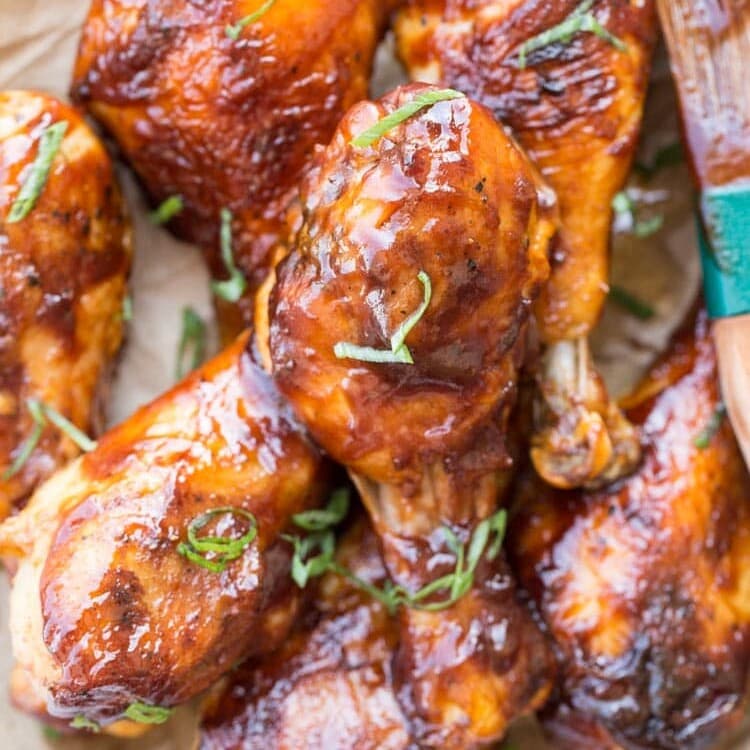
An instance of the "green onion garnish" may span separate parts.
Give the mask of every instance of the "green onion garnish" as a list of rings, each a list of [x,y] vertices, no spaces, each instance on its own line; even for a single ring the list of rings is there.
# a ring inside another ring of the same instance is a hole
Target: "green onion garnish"
[[[40,441],[45,424],[45,418],[41,408],[40,402],[35,399],[27,399],[27,407],[31,415],[34,422],[34,426],[32,431],[28,438],[24,443],[13,463],[3,473],[1,477],[2,481],[7,481],[18,473],[28,461]]]
[[[625,51],[627,47],[624,42],[610,32],[600,24],[591,10],[594,4],[594,0],[584,0],[570,15],[559,24],[527,40],[519,49],[519,65],[522,69],[526,67],[527,56],[533,52],[555,43],[568,44],[575,34],[583,32],[593,33],[613,46],[620,51]]]
[[[34,422],[34,427],[30,436],[24,444],[14,462],[0,477],[0,481],[6,481],[18,473],[29,459],[39,442],[46,422],[50,422],[65,434],[84,452],[91,452],[96,446],[96,442],[92,440],[82,431],[54,408],[34,398],[28,398],[25,402]]]
[[[101,729],[98,723],[88,719],[81,715],[77,716],[71,721],[69,726],[73,729],[80,730],[87,730],[98,734],[101,730]]]
[[[342,488],[334,491],[326,508],[307,511],[293,515],[292,520],[299,527],[308,531],[319,531],[326,530],[342,521],[347,516],[349,505],[349,494],[348,489]]]
[[[653,308],[622,287],[615,285],[611,285],[609,295],[612,301],[636,317],[642,320],[647,320],[654,317],[655,313]]]
[[[162,225],[167,223],[182,211],[184,207],[184,202],[181,195],[173,195],[164,200],[156,209],[149,214],[149,218],[151,222],[157,225]]]
[[[645,220],[638,219],[637,213],[637,207],[635,202],[627,190],[622,190],[615,195],[611,204],[612,208],[616,214],[628,217],[629,221],[632,226],[633,234],[639,238],[645,238],[650,236],[659,231],[663,225],[664,221],[663,216],[657,215]]]
[[[664,223],[664,217],[661,215],[657,215],[645,220],[636,220],[633,227],[634,234],[639,238],[645,238],[654,234],[660,230]]]
[[[135,722],[147,724],[163,724],[172,716],[173,710],[157,706],[153,706],[139,702],[134,702],[124,712],[125,717]]]
[[[715,409],[708,422],[702,431],[694,440],[694,446],[700,450],[708,448],[714,435],[717,433],[727,413],[726,407],[723,403],[719,403]]]
[[[204,513],[192,520],[187,529],[187,543],[179,543],[177,552],[192,562],[213,572],[219,573],[224,571],[229,563],[241,557],[247,547],[251,545],[257,535],[257,520],[253,514],[241,508],[233,507],[222,507]],[[207,535],[199,537],[197,532],[219,516],[231,516],[246,520],[249,525],[248,530],[239,537]]]
[[[46,184],[52,164],[61,144],[69,125],[68,121],[60,121],[45,128],[40,138],[38,153],[30,172],[19,192],[17,197],[12,206],[7,218],[7,223],[15,223],[25,218],[33,209]]]
[[[233,258],[232,243],[232,213],[224,207],[221,211],[221,225],[220,236],[222,260],[231,278],[225,281],[212,281],[212,288],[215,295],[229,302],[235,303],[241,298],[246,288],[246,281],[242,273],[237,267]]]
[[[425,611],[439,611],[450,607],[473,587],[475,571],[483,555],[492,562],[499,553],[506,531],[507,515],[506,510],[500,510],[477,526],[470,541],[468,552],[450,528],[443,527],[446,542],[456,558],[456,564],[453,572],[433,581],[414,594],[388,580],[380,589],[363,580],[344,567],[335,562],[335,536],[333,530],[317,531],[303,538],[287,535],[281,536],[295,546],[290,575],[300,588],[304,588],[309,580],[329,572],[342,576],[383,604],[393,615],[401,605]],[[424,601],[442,592],[446,595],[442,600],[435,602]]]
[[[188,306],[182,309],[182,330],[178,350],[175,372],[176,379],[180,380],[189,372],[193,371],[204,362],[206,354],[206,324],[193,308]]]
[[[225,32],[227,37],[233,40],[237,40],[244,29],[249,25],[259,20],[274,4],[277,0],[266,0],[258,10],[244,17],[234,24],[225,26]]]
[[[452,89],[442,89],[429,91],[419,94],[411,101],[401,106],[393,112],[383,118],[351,141],[351,145],[360,148],[368,147],[372,145],[393,128],[411,117],[418,112],[439,102],[461,98],[465,95]]]
[[[133,301],[131,295],[126,295],[123,299],[122,303],[121,312],[121,321],[128,322],[132,321],[133,315]]]
[[[335,549],[335,534],[331,531],[316,532],[305,537],[301,537],[283,534],[282,538],[291,543],[294,548],[294,553],[291,566],[291,577],[300,588],[304,588],[310,579],[320,576],[333,568]]]
[[[52,407],[44,403],[38,402],[42,410],[45,417],[61,431],[65,434],[84,452],[92,452],[96,447],[97,443],[90,438],[81,430],[69,420]],[[29,407],[31,410],[31,403]]]
[[[632,214],[634,210],[635,206],[634,202],[626,190],[622,190],[615,195],[611,203],[612,208],[616,214]]]
[[[62,734],[59,730],[52,726],[48,725],[44,725],[42,728],[42,732],[45,739],[50,742],[57,742],[62,738]]]
[[[429,306],[432,296],[432,288],[431,279],[424,271],[420,271],[417,278],[423,284],[423,301],[415,312],[407,318],[390,338],[391,350],[382,350],[360,346],[347,342],[339,342],[334,345],[334,355],[340,359],[353,359],[365,362],[415,364],[410,351],[404,342],[407,336],[420,320]]]

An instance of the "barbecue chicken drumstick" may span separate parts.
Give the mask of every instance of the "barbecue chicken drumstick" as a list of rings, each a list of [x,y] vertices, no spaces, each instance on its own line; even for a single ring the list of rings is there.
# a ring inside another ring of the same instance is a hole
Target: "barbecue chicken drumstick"
[[[557,492],[536,481],[524,486],[510,540],[516,570],[539,606],[540,613],[557,646],[562,673],[556,707],[546,718],[558,746],[575,750],[625,747],[685,750],[712,746],[721,732],[736,725],[745,713],[750,661],[750,482],[728,420],[721,417],[716,360],[705,313],[677,336],[670,352],[658,363],[628,402],[628,416],[642,429],[644,457],[641,469],[626,481],[600,492]]]
[[[131,251],[131,234],[111,162],[102,146],[77,112],[46,95],[23,91],[0,92],[0,521],[25,501],[39,483],[80,452],[75,442],[51,423],[38,426],[29,399],[45,403],[88,434],[102,429],[104,403],[111,368],[123,336],[122,310]]]
[[[289,575],[290,545],[279,537],[291,525],[290,517],[319,501],[323,479],[321,458],[283,404],[265,371],[256,365],[246,335],[235,344],[162,397],[143,408],[100,440],[97,448],[54,476],[36,492],[26,509],[0,527],[0,553],[19,558],[11,600],[11,628],[17,665],[13,681],[15,701],[30,711],[69,721],[81,716],[107,726],[119,718],[165,717],[168,708],[191,699],[244,659],[281,645],[299,610],[300,595]],[[128,732],[133,728],[116,723],[112,732]]]
[[[387,17],[389,3],[378,0],[277,0],[271,4],[256,0],[209,0],[199,3],[183,0],[94,0],[86,21],[75,70],[72,94],[111,133],[156,203],[179,194],[185,207],[170,224],[179,236],[204,248],[215,278],[225,278],[228,270],[220,251],[220,214],[223,208],[233,212],[233,259],[246,278],[250,292],[266,277],[275,245],[286,236],[285,210],[316,144],[327,143],[345,110],[366,95],[375,49]],[[227,343],[252,319],[251,294],[245,296],[238,309],[229,300],[217,298]]]
[[[547,274],[547,245],[554,228],[551,197],[527,159],[486,110],[463,97],[440,101],[374,138],[365,137],[388,116],[403,118],[406,107],[441,94],[433,87],[418,84],[396,90],[378,102],[362,102],[345,116],[329,147],[322,151],[301,186],[303,222],[289,255],[279,266],[270,305],[270,344],[274,375],[281,390],[318,443],[352,473],[382,542],[387,569],[394,583],[413,596],[460,565],[458,548],[470,545],[480,525],[495,513],[502,476],[509,463],[504,443],[507,414],[513,402],[525,327],[533,300]],[[463,594],[450,603],[446,590],[401,609],[401,640],[395,666],[400,700],[423,747],[464,748],[502,736],[511,717],[538,706],[550,687],[546,649],[526,610],[516,602],[514,587],[499,557],[478,555],[473,576],[465,577]]]
[[[545,3],[532,0],[407,0],[395,23],[399,51],[412,78],[454,87],[489,107],[511,129],[558,194],[562,224],[551,251],[552,275],[536,306],[540,334],[547,347],[541,366],[539,424],[531,452],[536,468],[549,483],[562,487],[605,483],[634,469],[639,455],[636,434],[607,395],[605,387],[593,366],[586,338],[598,319],[608,288],[608,247],[612,200],[626,178],[637,143],[656,23],[653,0],[565,0]],[[576,32],[576,14],[601,28],[600,33]]]

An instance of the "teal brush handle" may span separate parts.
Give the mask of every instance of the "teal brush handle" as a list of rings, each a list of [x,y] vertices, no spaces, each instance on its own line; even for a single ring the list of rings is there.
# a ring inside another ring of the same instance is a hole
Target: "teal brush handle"
[[[699,229],[699,240],[703,270],[705,301],[710,316],[716,319],[750,313],[750,180],[742,183],[707,189],[702,193],[701,206],[704,223]]]

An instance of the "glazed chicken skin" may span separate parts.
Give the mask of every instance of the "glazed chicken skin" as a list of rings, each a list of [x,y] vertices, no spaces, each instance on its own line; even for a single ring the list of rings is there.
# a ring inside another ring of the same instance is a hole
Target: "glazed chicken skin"
[[[25,91],[0,92],[0,520],[22,505],[37,485],[80,452],[78,446],[63,432],[48,422],[29,456],[24,461],[25,449],[31,446],[37,427],[27,402],[32,398],[52,407],[89,435],[101,431],[103,420],[103,406],[114,359],[123,338],[122,308],[131,254],[131,234],[110,158],[77,112],[47,95]],[[45,134],[62,128],[68,123],[32,209],[23,217],[14,212],[25,185],[32,179]]]
[[[226,278],[226,268],[219,251],[220,213],[225,207],[233,212],[233,256],[252,291],[266,277],[275,245],[286,236],[285,212],[315,145],[328,142],[343,112],[366,95],[375,49],[385,25],[389,4],[380,0],[277,0],[268,7],[260,0],[209,0],[205,2],[137,0],[94,0],[85,24],[72,86],[73,99],[86,107],[113,136],[156,203],[180,194],[185,206],[171,225],[179,236],[205,249],[215,278]],[[251,319],[252,307],[249,293],[239,307],[217,300],[227,342]],[[239,31],[236,40],[227,35],[227,27],[257,15],[257,19]]]
[[[634,469],[639,455],[636,434],[608,396],[603,382],[594,369],[586,338],[597,321],[608,290],[608,247],[613,197],[622,187],[632,162],[641,122],[651,53],[657,30],[653,0],[567,0],[546,3],[528,0],[407,0],[395,21],[398,50],[412,78],[457,88],[491,109],[510,128],[557,193],[562,224],[551,250],[552,274],[535,307],[540,336],[548,346],[541,364],[538,427],[531,452],[536,468],[547,481],[562,488],[606,483]],[[554,42],[533,49],[539,36],[587,10],[607,32],[616,36],[614,43],[594,33],[569,32]]]
[[[234,673],[220,692],[209,699],[202,715],[199,750],[410,750],[416,747],[406,718],[401,709],[393,685],[392,661],[398,638],[398,626],[383,605],[340,576],[330,574],[322,579],[314,600],[315,609],[279,651],[258,662],[250,662]],[[387,578],[375,533],[363,519],[348,531],[337,547],[337,561],[365,582],[381,587]]]
[[[513,404],[517,372],[523,353],[523,334],[534,298],[547,273],[546,249],[553,227],[553,200],[526,158],[485,109],[462,97],[433,104],[362,148],[351,143],[388,115],[437,89],[419,84],[398,88],[378,102],[363,102],[348,112],[328,148],[321,151],[301,187],[303,223],[288,256],[279,266],[270,304],[270,348],[276,382],[316,441],[335,459],[349,468],[383,545],[387,569],[394,583],[413,594],[457,567],[445,526],[466,546],[479,524],[496,511],[500,484],[510,462],[504,444],[507,413]],[[466,748],[501,737],[513,716],[537,707],[550,689],[547,649],[526,610],[519,606],[501,560],[481,558],[466,595],[436,612],[405,605],[400,611],[400,644],[394,667],[399,698],[422,747]],[[372,363],[334,353],[341,342],[389,351],[389,340],[418,308],[422,313],[404,340],[414,364]]]
[[[278,537],[291,525],[290,516],[319,502],[325,472],[319,455],[281,401],[267,374],[257,365],[245,335],[225,352],[103,437],[96,448],[54,476],[36,492],[26,509],[0,527],[0,553],[19,557],[11,601],[11,629],[17,666],[13,680],[15,701],[28,710],[67,720],[80,716],[108,725],[135,703],[167,708],[189,700],[246,658],[280,646],[299,611],[300,595],[289,574],[291,546]],[[222,557],[192,544],[190,529],[204,538],[239,539],[255,526],[258,532],[217,570],[206,565],[220,563]],[[131,731],[116,724],[112,732]]]
[[[603,492],[563,492],[547,489],[539,481],[528,483],[521,494],[518,515],[509,534],[515,568],[534,599],[557,648],[562,672],[558,700],[545,719],[559,746],[579,750],[623,747],[674,750],[711,747],[721,732],[737,725],[745,713],[750,663],[750,482],[728,420],[720,417],[716,359],[705,314],[701,314],[678,335],[669,353],[656,365],[628,402],[628,415],[643,431],[644,461],[637,474]]]

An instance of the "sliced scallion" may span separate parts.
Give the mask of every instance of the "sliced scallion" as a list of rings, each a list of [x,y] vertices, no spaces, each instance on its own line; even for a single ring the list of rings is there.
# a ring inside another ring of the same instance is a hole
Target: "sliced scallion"
[[[139,702],[133,702],[124,712],[125,717],[137,723],[150,724],[156,725],[165,723],[171,717],[173,710],[157,706],[154,706]]]
[[[417,95],[413,100],[404,104],[394,111],[380,120],[351,141],[351,145],[359,148],[363,148],[371,146],[392,129],[413,116],[420,111],[442,101],[452,100],[464,97],[462,93],[452,89],[430,90]]]
[[[212,288],[215,295],[228,302],[235,303],[242,297],[246,289],[247,283],[242,273],[236,265],[233,255],[232,242],[232,213],[224,207],[221,211],[221,220],[220,239],[222,260],[229,275],[229,279],[222,281],[212,281]]]
[[[423,300],[417,310],[404,321],[390,338],[391,350],[384,350],[361,346],[348,342],[337,342],[334,346],[334,355],[340,359],[353,359],[365,362],[414,364],[414,360],[408,347],[405,343],[405,339],[421,319],[429,306],[432,296],[432,288],[431,279],[424,271],[420,271],[417,277],[423,286]]]
[[[189,372],[193,371],[204,362],[206,354],[206,338],[207,334],[206,325],[202,318],[190,306],[183,308],[182,317],[182,330],[178,348],[175,370],[175,376],[177,380],[181,380]]]
[[[12,206],[7,218],[7,223],[14,223],[22,220],[32,211],[47,182],[52,164],[70,124],[66,121],[59,121],[47,127],[40,136],[38,153],[28,176],[25,180]]]
[[[574,9],[568,17],[555,26],[525,41],[518,50],[519,68],[525,68],[528,55],[540,49],[556,43],[568,44],[576,33],[587,32],[592,33],[621,51],[627,50],[626,44],[600,24],[591,10],[594,4],[594,0],[585,0]]]
[[[157,225],[162,225],[167,223],[181,212],[184,207],[184,202],[181,195],[172,195],[166,199],[153,211],[148,215],[151,222]]]
[[[245,509],[227,506],[210,510],[192,520],[187,529],[187,542],[179,543],[177,552],[192,562],[213,572],[222,573],[231,562],[239,558],[257,537],[257,521],[254,515]],[[210,535],[201,536],[197,533],[207,525],[222,516],[232,516],[247,522],[249,529],[239,537]]]
[[[271,7],[275,4],[276,0],[266,0],[258,10],[242,18],[234,24],[225,26],[225,33],[228,38],[236,41],[240,36],[243,30],[249,25],[256,22],[271,9]]]

